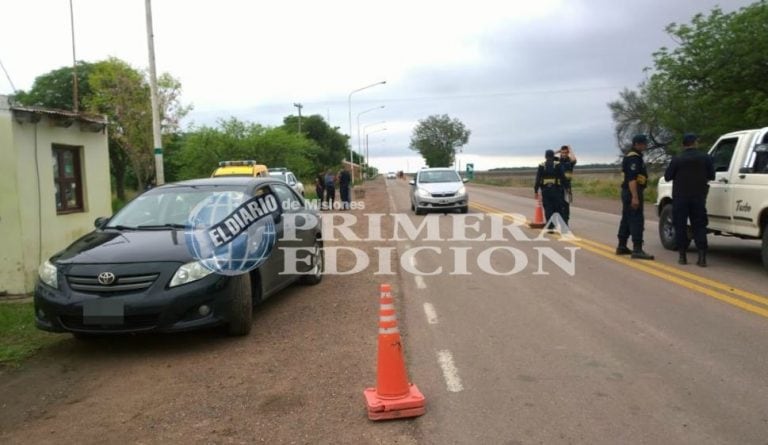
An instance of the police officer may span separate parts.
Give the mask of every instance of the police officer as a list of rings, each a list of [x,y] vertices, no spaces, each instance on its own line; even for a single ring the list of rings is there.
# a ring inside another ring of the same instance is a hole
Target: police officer
[[[696,144],[698,137],[694,134],[688,133],[683,136],[683,150],[680,155],[673,158],[666,170],[664,176],[666,181],[673,181],[673,220],[677,248],[679,253],[679,264],[687,264],[686,250],[689,243],[687,229],[687,224],[689,217],[693,233],[694,239],[698,254],[697,266],[706,267],[707,235],[707,223],[706,199],[709,187],[708,182],[715,179],[714,165],[711,156],[698,150]]]
[[[567,226],[569,224],[570,208],[570,204],[573,200],[572,187],[571,189],[573,171],[577,160],[573,151],[569,145],[562,145],[559,151],[559,161],[564,173],[563,190],[562,217]]]
[[[534,188],[535,193],[537,197],[540,189],[542,194],[542,203],[545,213],[545,217],[548,224],[547,228],[551,230],[553,227],[550,220],[555,213],[562,214],[563,189],[562,185],[565,179],[562,167],[557,159],[553,150],[546,150],[545,155],[545,162],[541,163],[538,168]]]
[[[648,139],[644,134],[634,135],[632,142],[632,148],[627,152],[622,161],[623,181],[621,187],[622,215],[618,232],[618,245],[616,251],[617,255],[631,254],[632,259],[653,260],[654,256],[647,253],[643,250],[644,213],[643,212],[643,192],[647,184],[647,170],[643,160],[643,152],[647,147]],[[631,236],[633,244],[633,249],[629,250],[626,243]]]

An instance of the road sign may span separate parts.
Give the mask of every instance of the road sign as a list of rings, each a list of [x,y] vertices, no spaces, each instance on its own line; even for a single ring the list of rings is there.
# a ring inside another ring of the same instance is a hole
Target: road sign
[[[474,164],[472,163],[467,163],[466,166],[466,177],[469,179],[474,179]]]

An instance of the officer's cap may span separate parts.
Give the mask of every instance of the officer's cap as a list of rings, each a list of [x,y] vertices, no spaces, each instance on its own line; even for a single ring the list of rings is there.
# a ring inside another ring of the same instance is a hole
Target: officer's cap
[[[553,150],[550,149],[545,151],[545,158],[550,159],[555,157],[555,154]]]
[[[683,144],[686,145],[690,145],[694,143],[694,142],[698,140],[698,136],[696,134],[690,133],[686,133],[683,137]]]
[[[648,144],[648,139],[646,135],[644,134],[638,134],[633,137],[632,142],[634,144]]]

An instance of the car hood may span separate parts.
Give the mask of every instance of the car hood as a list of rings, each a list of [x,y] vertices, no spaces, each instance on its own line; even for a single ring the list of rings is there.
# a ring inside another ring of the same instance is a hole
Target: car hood
[[[119,263],[172,261],[173,262],[188,262],[194,260],[186,245],[183,230],[148,230],[136,231],[96,230],[82,237],[65,249],[54,256],[52,260],[61,263]]]
[[[463,185],[463,183],[457,182],[443,182],[441,183],[420,183],[419,187],[424,189],[432,194],[456,193]]]

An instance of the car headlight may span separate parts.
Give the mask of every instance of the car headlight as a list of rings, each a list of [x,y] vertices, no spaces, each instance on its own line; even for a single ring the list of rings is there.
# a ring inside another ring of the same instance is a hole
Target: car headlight
[[[58,285],[57,268],[48,260],[47,260],[39,266],[38,271],[39,278],[41,282],[51,287],[58,289]]]
[[[427,198],[431,196],[431,195],[426,189],[420,188],[417,190],[417,194],[421,197]]]
[[[174,287],[199,280],[211,274],[212,272],[204,267],[201,262],[195,261],[182,265],[175,273],[170,283],[169,287]]]
[[[459,188],[457,192],[457,195],[465,195],[466,193],[466,188],[467,187],[463,186]]]

